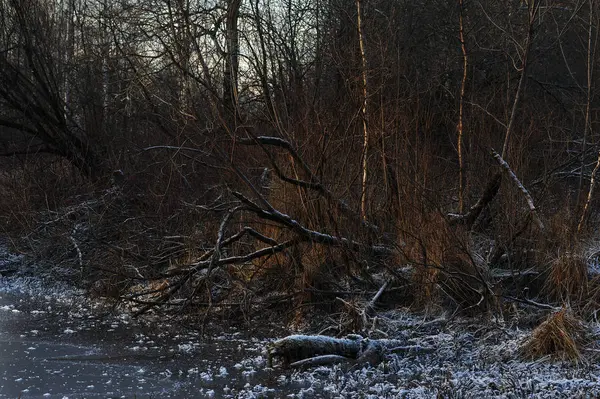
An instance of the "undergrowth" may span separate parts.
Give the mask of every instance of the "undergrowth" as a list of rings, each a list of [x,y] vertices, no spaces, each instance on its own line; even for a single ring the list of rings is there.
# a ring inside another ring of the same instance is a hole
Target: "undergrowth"
[[[159,200],[154,190],[157,184],[136,175],[117,182],[108,178],[95,186],[56,180],[56,192],[45,186],[43,196],[52,195],[52,203],[43,201],[33,179],[28,185],[15,183],[23,175],[5,174],[4,199],[23,204],[1,214],[14,250],[27,254],[32,263],[42,264],[58,276],[87,288],[91,295],[123,301],[136,313],[161,312],[181,315],[197,323],[210,319],[249,323],[262,318],[297,329],[313,328],[329,319],[328,331],[338,334],[357,332],[369,335],[378,331],[377,310],[404,308],[435,314],[458,314],[483,320],[519,320],[511,315],[527,313],[528,307],[550,309],[566,304],[570,307],[554,313],[534,330],[532,337],[523,347],[524,355],[533,358],[554,355],[562,359],[579,360],[587,339],[585,323],[595,319],[600,301],[600,281],[590,268],[597,255],[592,237],[573,240],[569,218],[552,218],[541,232],[526,214],[520,220],[497,216],[501,203],[494,204],[471,225],[457,224],[434,202],[425,205],[405,204],[415,212],[390,210],[396,222],[385,224],[387,231],[366,228],[328,200],[272,181],[265,189],[269,204],[307,229],[360,243],[356,246],[328,244],[300,237],[296,228],[255,214],[241,212],[229,218],[229,226],[223,227],[227,201],[236,200],[226,191],[216,191],[201,202],[191,203],[190,193],[169,192]],[[210,263],[268,250],[289,241],[288,249],[221,265]],[[384,255],[372,253],[370,245],[393,249]],[[215,250],[220,235],[224,245]]]

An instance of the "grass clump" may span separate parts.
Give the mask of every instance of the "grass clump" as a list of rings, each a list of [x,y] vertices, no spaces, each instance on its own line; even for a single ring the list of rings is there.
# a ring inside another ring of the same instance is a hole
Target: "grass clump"
[[[588,267],[585,258],[576,252],[565,252],[560,254],[550,262],[549,275],[544,288],[551,298],[562,301],[579,301],[585,296],[588,285],[588,275],[587,277]]]
[[[521,349],[524,357],[531,359],[538,359],[547,356],[563,360],[579,361],[582,356],[581,350],[585,345],[588,339],[589,332],[585,323],[574,315],[572,311],[564,307],[562,309],[550,315],[547,319],[534,329],[531,336],[524,344]]]

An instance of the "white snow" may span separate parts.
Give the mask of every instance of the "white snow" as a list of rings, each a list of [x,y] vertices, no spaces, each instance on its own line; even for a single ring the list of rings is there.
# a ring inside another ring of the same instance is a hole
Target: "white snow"
[[[466,397],[497,398],[522,397],[541,398],[600,397],[600,366],[595,362],[575,365],[545,361],[529,362],[519,358],[519,345],[532,331],[527,328],[512,328],[505,325],[476,325],[478,320],[455,321],[451,323],[444,318],[427,321],[417,316],[397,311],[380,315],[385,322],[395,327],[389,338],[402,340],[406,349],[388,354],[384,362],[376,367],[332,366],[299,371],[266,369],[266,359],[261,353],[267,342],[258,336],[246,340],[241,333],[225,334],[219,333],[210,353],[204,354],[203,338],[196,333],[180,333],[175,336],[166,330],[151,337],[147,334],[138,334],[122,345],[128,351],[150,353],[160,352],[176,354],[176,362],[146,363],[133,363],[126,372],[104,371],[106,382],[80,382],[90,390],[101,385],[113,387],[116,391],[121,378],[130,377],[134,382],[132,387],[142,394],[148,385],[160,380],[161,387],[172,388],[182,381],[202,393],[198,397],[250,398],[273,397],[307,398],[312,397],[359,398],[397,398]],[[80,291],[59,283],[49,284],[38,279],[26,277],[0,277],[0,294],[18,294],[42,301],[37,310],[30,310],[20,303],[0,306],[0,311],[17,314],[19,318],[26,316],[35,320],[42,319],[66,307],[70,309],[66,322],[58,331],[70,335],[89,328],[120,330],[135,327],[137,321],[121,311],[97,323],[90,315],[103,304],[86,300]],[[46,329],[32,324],[22,335],[22,340],[28,342],[46,334]],[[40,349],[28,343],[23,347],[31,351]],[[15,383],[24,383],[24,378],[13,378]],[[67,339],[79,339],[82,332]],[[29,389],[21,390],[25,396]],[[44,397],[53,396],[47,392]]]

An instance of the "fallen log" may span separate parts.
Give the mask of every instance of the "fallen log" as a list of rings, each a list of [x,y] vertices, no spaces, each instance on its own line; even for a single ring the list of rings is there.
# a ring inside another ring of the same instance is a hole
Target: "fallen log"
[[[295,368],[308,368],[312,367],[329,365],[346,362],[350,360],[348,357],[337,355],[322,355],[300,360],[289,364],[290,367]]]
[[[336,338],[318,335],[313,336],[303,335],[292,335],[276,341],[268,345],[268,360],[269,366],[272,366],[272,360],[276,357],[282,359],[284,366],[288,366],[298,361],[325,355],[338,355],[346,358],[353,359],[357,358],[361,348],[362,337],[358,336],[350,336],[346,338]]]
[[[404,341],[386,339],[374,340],[357,335],[349,335],[344,338],[336,338],[320,335],[292,335],[270,343],[267,347],[269,368],[273,366],[273,359],[280,359],[284,367],[307,367],[344,362],[375,365],[383,361],[389,348],[393,348],[404,344]]]

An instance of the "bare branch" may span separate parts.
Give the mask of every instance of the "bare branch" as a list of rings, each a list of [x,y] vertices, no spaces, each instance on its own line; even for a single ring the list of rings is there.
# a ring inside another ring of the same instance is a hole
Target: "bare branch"
[[[242,139],[238,142],[245,145],[257,145],[261,146],[268,157],[276,173],[280,179],[288,183],[314,190],[328,200],[335,203],[340,211],[356,220],[360,221],[361,225],[374,232],[379,232],[379,227],[363,219],[351,209],[348,206],[344,201],[334,198],[333,194],[323,185],[300,156],[289,141],[277,137],[265,136],[257,136],[246,139]],[[300,180],[287,177],[282,172],[274,159],[264,146],[272,146],[281,148],[287,151],[300,166],[304,173],[308,176],[308,180]]]
[[[534,220],[542,232],[545,229],[543,224],[537,213],[533,200],[528,190],[524,186],[513,171],[505,160],[494,150],[491,151],[494,157],[499,164],[505,171],[518,188],[523,194],[526,200]]]

